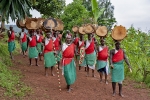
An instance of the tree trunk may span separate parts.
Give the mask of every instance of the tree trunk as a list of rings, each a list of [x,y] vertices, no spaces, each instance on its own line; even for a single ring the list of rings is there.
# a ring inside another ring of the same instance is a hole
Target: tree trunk
[[[4,29],[5,27],[5,21],[2,21],[1,24],[1,29]]]

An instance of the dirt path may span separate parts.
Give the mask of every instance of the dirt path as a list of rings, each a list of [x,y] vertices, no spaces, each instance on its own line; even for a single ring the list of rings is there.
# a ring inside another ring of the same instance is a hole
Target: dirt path
[[[21,71],[23,75],[22,81],[26,84],[30,86],[32,89],[33,93],[23,98],[25,100],[150,100],[150,89],[145,89],[137,88],[136,86],[140,85],[139,84],[126,80],[124,81],[123,88],[123,93],[126,97],[125,98],[121,98],[118,94],[114,97],[112,97],[112,91],[110,77],[109,79],[109,83],[107,86],[104,82],[102,83],[99,82],[99,75],[96,71],[96,78],[91,77],[86,77],[86,74],[83,67],[79,72],[78,67],[77,68],[77,78],[76,82],[72,85],[73,89],[74,90],[70,93],[67,92],[66,88],[66,84],[63,76],[61,75],[60,76],[61,82],[61,86],[62,90],[61,93],[59,92],[57,76],[57,72],[55,77],[48,75],[50,76],[46,77],[44,75],[44,70],[43,61],[39,62],[40,67],[34,66],[29,66],[29,62],[27,56],[25,59],[21,54],[16,56],[15,55],[15,60],[13,69]],[[118,84],[117,86],[117,94],[118,92]],[[35,63],[34,59],[33,61],[32,60],[33,64]],[[61,69],[60,72],[61,73]]]

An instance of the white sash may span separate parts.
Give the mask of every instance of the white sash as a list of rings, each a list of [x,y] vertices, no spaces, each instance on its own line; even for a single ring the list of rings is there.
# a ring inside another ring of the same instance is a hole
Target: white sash
[[[50,40],[51,39],[45,38],[45,45],[49,45],[48,44]]]
[[[22,39],[24,37],[25,33],[23,32],[21,32],[21,34],[20,38]]]
[[[40,37],[37,33],[36,38],[37,36],[37,40],[39,40]]]
[[[53,41],[54,43],[56,39],[55,37],[52,37]]]
[[[87,49],[89,47],[91,42],[87,40],[86,43],[85,49]]]

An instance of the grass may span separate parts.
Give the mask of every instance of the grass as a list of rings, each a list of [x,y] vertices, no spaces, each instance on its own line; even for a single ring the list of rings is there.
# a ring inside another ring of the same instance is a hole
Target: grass
[[[21,74],[22,73],[18,71],[14,71],[10,70],[10,67],[13,66],[13,65],[10,58],[9,53],[7,48],[8,48],[6,40],[6,38],[2,39],[4,40],[0,40],[0,85],[5,91],[4,96],[9,97],[21,98],[22,97],[28,94],[29,92],[30,94],[31,88],[26,85],[20,80],[22,76]],[[18,54],[19,45],[16,41],[16,49],[14,53],[14,54]]]

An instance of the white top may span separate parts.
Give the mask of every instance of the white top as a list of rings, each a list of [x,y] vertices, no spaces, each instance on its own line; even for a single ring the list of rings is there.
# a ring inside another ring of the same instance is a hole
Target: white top
[[[21,34],[20,38],[22,39],[24,36],[25,32],[21,32]]]
[[[50,39],[51,38],[45,38],[45,45],[47,45],[49,43]]]
[[[9,34],[11,34],[11,31],[9,29]]]
[[[52,37],[53,41],[53,42],[57,39],[55,37]]]
[[[91,41],[87,40],[86,43],[85,49],[87,49],[90,45]]]
[[[102,51],[104,48],[101,46],[99,46],[99,51]]]
[[[40,36],[39,34],[36,34],[37,40],[39,40]]]
[[[32,37],[29,37],[29,40],[32,41]]]
[[[37,35],[37,32],[34,32],[34,35]]]
[[[72,44],[69,44],[63,43],[62,47],[62,51],[66,50],[66,48],[70,45]]]
[[[119,51],[115,49],[115,54]]]
[[[79,47],[82,43],[83,42],[79,40]]]

